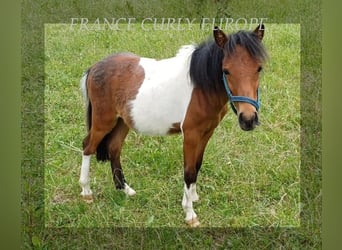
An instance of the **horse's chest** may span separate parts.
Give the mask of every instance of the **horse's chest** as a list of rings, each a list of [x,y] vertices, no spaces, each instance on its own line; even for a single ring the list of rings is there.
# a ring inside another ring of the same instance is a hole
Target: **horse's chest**
[[[134,129],[142,133],[153,135],[164,135],[170,132],[174,128],[175,124],[181,124],[183,121],[189,104],[193,88],[189,80],[186,65],[169,65],[174,62],[162,62],[162,63],[149,59],[145,59],[140,62],[145,71],[145,79],[141,86],[135,99],[130,104],[130,114],[133,121]]]

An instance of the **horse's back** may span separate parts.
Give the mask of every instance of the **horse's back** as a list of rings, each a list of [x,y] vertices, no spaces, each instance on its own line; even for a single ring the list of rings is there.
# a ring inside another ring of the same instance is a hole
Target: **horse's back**
[[[112,113],[112,120],[120,116],[128,126],[142,133],[153,135],[162,135],[180,131],[180,125],[183,121],[185,117],[188,105],[190,101],[193,88],[188,74],[190,58],[193,48],[189,46],[180,50],[177,56],[161,60],[140,57],[134,54],[128,53],[124,53],[114,54],[98,62],[89,70],[87,87],[90,101],[95,104],[93,107],[94,111]]]

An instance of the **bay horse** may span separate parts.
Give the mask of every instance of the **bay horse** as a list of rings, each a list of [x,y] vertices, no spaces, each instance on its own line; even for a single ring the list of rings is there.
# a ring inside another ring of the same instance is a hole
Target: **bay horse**
[[[265,27],[261,23],[254,31],[239,31],[228,36],[216,26],[213,31],[214,39],[203,42],[197,46],[189,45],[181,47],[175,57],[159,60],[145,58],[129,53],[120,53],[111,55],[95,64],[88,69],[81,80],[81,87],[85,95],[88,131],[87,135],[83,141],[83,149],[81,171],[79,180],[82,190],[81,195],[86,202],[93,202],[93,195],[90,188],[89,173],[91,155],[96,153],[97,161],[110,161],[114,185],[129,196],[137,193],[126,183],[120,161],[120,156],[125,138],[130,129],[149,135],[166,135],[178,133],[182,133],[183,139],[184,174],[184,192],[182,202],[182,206],[185,212],[185,220],[189,226],[194,227],[199,226],[199,221],[192,204],[199,199],[196,189],[197,176],[201,167],[204,152],[208,141],[216,128],[228,110],[228,100],[237,117],[241,129],[246,131],[253,130],[259,123],[258,113],[259,107],[259,73],[268,56],[262,43]]]

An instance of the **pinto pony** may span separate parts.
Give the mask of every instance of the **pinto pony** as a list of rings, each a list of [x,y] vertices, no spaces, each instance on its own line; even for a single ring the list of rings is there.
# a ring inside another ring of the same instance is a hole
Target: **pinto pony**
[[[83,142],[83,150],[80,183],[82,189],[81,196],[90,203],[94,198],[90,188],[89,173],[91,155],[96,153],[97,159],[101,161],[110,161],[113,179],[115,186],[130,196],[137,193],[126,183],[120,161],[120,155],[125,138],[130,129],[149,135],[165,135],[177,133],[183,133],[184,179],[184,193],[182,201],[182,206],[185,212],[185,220],[189,225],[194,227],[199,225],[199,220],[193,208],[193,202],[198,200],[196,189],[196,181],[202,162],[204,152],[208,141],[216,128],[228,110],[228,100],[237,117],[240,127],[246,131],[255,129],[259,122],[258,114],[259,104],[259,73],[267,58],[267,54],[261,42],[264,34],[264,25],[260,24],[254,31],[241,31],[227,36],[216,26],[213,32],[215,41],[206,41],[196,47],[191,45],[183,46],[175,57],[161,60],[140,57],[130,53],[122,53],[111,55],[92,66],[84,75],[81,81],[81,86],[86,99],[88,133]]]

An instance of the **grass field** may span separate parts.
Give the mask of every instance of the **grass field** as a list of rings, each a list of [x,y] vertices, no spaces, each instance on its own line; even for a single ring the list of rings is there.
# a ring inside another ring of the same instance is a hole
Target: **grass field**
[[[101,0],[71,1],[58,0],[44,1],[25,1],[21,2],[22,50],[21,87],[21,153],[21,244],[23,249],[322,249],[322,25],[322,1],[317,0],[259,1],[170,0],[166,1],[144,0],[107,1]],[[87,17],[91,23],[97,18],[108,17],[136,17],[138,22],[147,17],[186,17],[190,18],[213,17],[250,18],[267,17],[265,43],[272,57],[265,70],[262,82],[261,126],[250,134],[239,131],[235,116],[230,113],[216,131],[208,147],[203,167],[199,177],[200,203],[194,205],[204,227],[191,231],[183,226],[183,212],[180,204],[182,192],[182,170],[180,137],[156,138],[152,139],[131,133],[127,140],[123,155],[124,168],[128,181],[139,193],[132,199],[127,199],[113,190],[108,165],[93,163],[91,173],[93,189],[96,193],[96,201],[91,207],[79,202],[78,197],[80,190],[78,186],[81,140],[85,132],[82,101],[78,88],[79,78],[83,71],[93,63],[112,52],[123,49],[154,57],[173,56],[179,44],[202,40],[210,34],[193,29],[191,33],[149,32],[70,32],[69,28],[72,17]],[[163,190],[145,184],[159,179],[168,181]],[[280,206],[293,226],[280,225]],[[154,209],[157,205],[149,201],[155,197],[167,197],[167,200],[156,200],[164,213]],[[251,214],[257,215],[259,226],[243,227],[238,225],[252,225]],[[299,175],[291,167],[284,170],[283,166],[292,166],[289,161],[298,162]],[[172,224],[180,227],[165,227],[170,215],[174,215]],[[212,227],[209,221],[214,214],[214,224],[220,219],[218,226],[225,225],[219,228]],[[297,23],[301,26],[279,25],[275,23]],[[277,194],[281,184],[284,188],[283,197]],[[292,49],[297,52],[296,57],[288,58]],[[140,211],[151,213],[140,219]],[[113,220],[118,213],[125,214],[118,220]],[[250,219],[245,223],[241,222],[243,217]],[[295,187],[287,183],[301,183]],[[300,87],[300,105],[297,99]],[[223,218],[224,204],[227,212]],[[57,22],[61,26],[49,26]],[[287,32],[296,29],[297,34]],[[126,223],[132,211],[130,219],[132,223]],[[246,145],[252,141],[260,143]]]
[[[181,45],[200,42],[211,36],[211,31],[194,29],[182,31],[172,30],[155,30],[145,31],[138,27],[133,30],[112,31],[108,29],[100,30],[70,29],[70,24],[45,25],[45,132],[45,226],[54,228],[151,227],[185,227],[184,216],[181,204],[183,189],[182,136],[162,137],[148,137],[131,132],[127,137],[122,156],[122,163],[127,181],[137,192],[137,196],[128,198],[113,188],[109,164],[98,163],[93,159],[91,167],[91,185],[95,195],[95,202],[91,204],[83,203],[79,195],[81,190],[78,183],[81,160],[81,142],[86,133],[82,98],[79,88],[79,79],[87,68],[102,58],[114,52],[129,51],[140,55],[159,59],[173,56]],[[230,111],[215,132],[207,147],[202,168],[197,182],[200,202],[193,204],[203,227],[250,227],[254,226],[267,227],[300,227],[300,118],[300,25],[292,24],[266,24],[264,42],[270,56],[261,79],[261,105],[260,115],[261,125],[254,132],[244,132],[239,128],[236,116]]]

